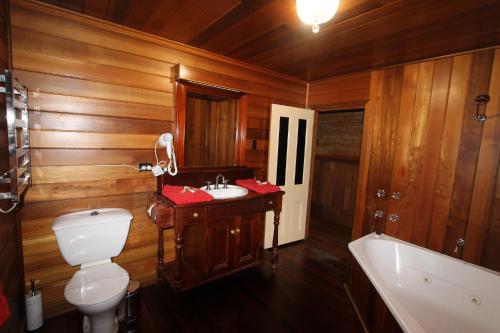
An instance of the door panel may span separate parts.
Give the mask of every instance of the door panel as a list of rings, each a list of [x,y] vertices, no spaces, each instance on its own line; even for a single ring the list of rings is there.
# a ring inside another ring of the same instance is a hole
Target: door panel
[[[208,272],[210,274],[218,274],[231,268],[232,255],[234,244],[234,230],[235,222],[234,218],[228,218],[215,221],[209,224],[208,229],[208,238],[207,246],[209,247],[207,252]]]
[[[280,186],[286,193],[283,198],[283,203],[278,234],[279,245],[304,239],[307,219],[307,211],[309,188],[312,145],[312,138],[315,112],[313,110],[303,109],[273,104],[271,115],[270,142],[268,168],[268,180]],[[269,211],[266,215],[265,248],[271,247],[272,242],[274,213]]]
[[[250,215],[243,215],[236,225],[236,229],[237,237],[235,247],[234,266],[242,266],[258,260],[259,254],[259,250],[261,243],[261,214],[254,214]]]

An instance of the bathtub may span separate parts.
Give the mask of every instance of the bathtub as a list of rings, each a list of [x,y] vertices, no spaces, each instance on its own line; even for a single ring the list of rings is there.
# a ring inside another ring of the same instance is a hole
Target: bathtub
[[[500,333],[500,274],[484,268],[384,235],[372,233],[350,243],[348,247],[402,328],[405,333]]]

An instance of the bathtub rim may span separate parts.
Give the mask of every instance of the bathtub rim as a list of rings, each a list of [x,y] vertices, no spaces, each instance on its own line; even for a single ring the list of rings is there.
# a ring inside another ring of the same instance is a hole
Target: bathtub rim
[[[447,260],[456,261],[463,265],[485,272],[490,273],[500,278],[500,272],[495,271],[478,265],[467,262],[463,260],[446,255],[384,234],[377,235],[375,232],[373,232],[348,243],[348,247],[351,253],[370,281],[402,329],[406,333],[423,333],[427,332],[422,327],[398,300],[397,296],[393,294],[370,260],[363,246],[366,241],[373,240],[383,240],[408,246],[416,250],[423,251],[430,254],[439,256]]]

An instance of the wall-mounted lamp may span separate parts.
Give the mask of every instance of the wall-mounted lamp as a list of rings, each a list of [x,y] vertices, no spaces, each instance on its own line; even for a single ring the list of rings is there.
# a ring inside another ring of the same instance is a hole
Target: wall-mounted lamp
[[[304,23],[312,25],[312,31],[315,33],[319,32],[319,25],[331,20],[336,13],[339,5],[340,0],[297,0],[296,5],[297,13],[299,17]]]

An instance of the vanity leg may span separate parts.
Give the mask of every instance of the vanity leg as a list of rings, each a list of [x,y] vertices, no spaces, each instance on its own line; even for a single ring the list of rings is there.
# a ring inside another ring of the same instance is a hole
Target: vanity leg
[[[181,288],[182,282],[182,277],[183,255],[183,246],[184,248],[183,239],[183,225],[175,230],[175,265],[175,289],[178,290]]]
[[[276,269],[278,258],[278,231],[281,209],[276,209],[278,210],[274,210],[274,223],[273,242],[272,253],[271,262],[272,272],[274,273]]]
[[[159,267],[164,265],[164,246],[163,229],[159,229],[158,238],[158,243],[157,262]]]

